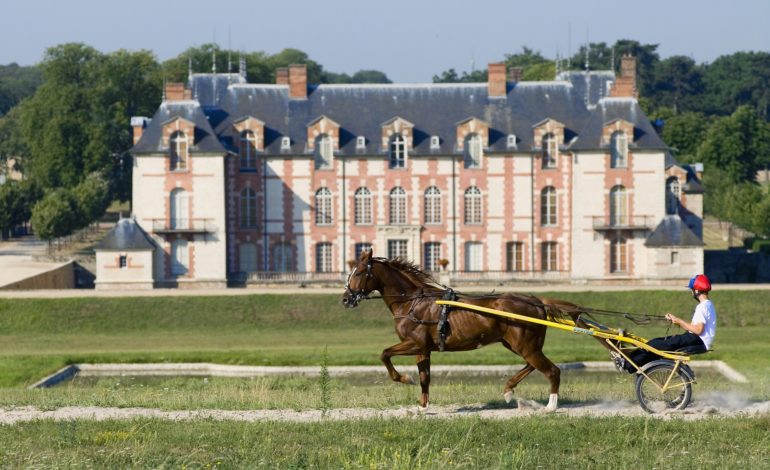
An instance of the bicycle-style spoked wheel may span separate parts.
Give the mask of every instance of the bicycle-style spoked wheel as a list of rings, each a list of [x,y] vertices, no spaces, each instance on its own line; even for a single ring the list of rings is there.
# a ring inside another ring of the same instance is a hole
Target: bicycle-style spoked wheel
[[[673,362],[654,365],[645,371],[646,375],[638,374],[636,380],[636,394],[642,408],[649,413],[657,413],[669,410],[680,410],[686,408],[690,402],[692,392],[690,379],[680,367],[672,376],[672,372],[675,366]]]

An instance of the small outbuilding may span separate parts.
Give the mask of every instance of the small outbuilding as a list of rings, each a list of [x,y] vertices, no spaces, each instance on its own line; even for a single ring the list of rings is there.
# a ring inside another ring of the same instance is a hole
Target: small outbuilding
[[[96,247],[96,275],[95,288],[100,290],[111,289],[152,289],[154,284],[153,275],[153,262],[156,245],[150,236],[138,225],[134,219],[124,218],[118,221],[116,225]]]

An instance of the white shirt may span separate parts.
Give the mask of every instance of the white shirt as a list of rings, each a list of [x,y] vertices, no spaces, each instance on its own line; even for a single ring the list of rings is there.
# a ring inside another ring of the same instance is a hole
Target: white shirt
[[[691,324],[703,324],[704,326],[702,331],[699,336],[707,349],[711,349],[711,345],[715,336],[716,324],[716,312],[713,304],[710,300],[706,300],[699,303],[694,312],[692,319]]]

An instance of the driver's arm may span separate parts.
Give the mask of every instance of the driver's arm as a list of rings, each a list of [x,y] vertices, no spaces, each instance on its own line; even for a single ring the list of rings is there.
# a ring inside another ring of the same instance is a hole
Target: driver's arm
[[[704,327],[704,323],[689,323],[669,313],[665,317],[675,325],[677,325],[686,330],[696,335],[700,335],[703,331]]]

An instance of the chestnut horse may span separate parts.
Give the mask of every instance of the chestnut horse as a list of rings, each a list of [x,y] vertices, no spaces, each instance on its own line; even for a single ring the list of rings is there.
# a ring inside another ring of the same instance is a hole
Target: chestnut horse
[[[425,409],[429,403],[430,361],[431,352],[439,350],[438,322],[441,306],[435,303],[448,291],[407,260],[378,258],[372,257],[372,251],[364,251],[348,277],[342,302],[345,307],[353,308],[373,291],[378,291],[392,313],[400,343],[383,350],[381,358],[392,380],[406,384],[415,383],[410,376],[401,374],[392,365],[391,356],[415,355],[421,388],[420,408]],[[557,409],[561,370],[543,354],[543,348],[547,326],[520,321],[453,307],[448,316],[449,333],[445,341],[445,351],[467,351],[497,342],[524,359],[526,365],[506,382],[504,392],[505,402],[510,402],[516,385],[536,369],[545,375],[550,383],[550,395],[547,410]],[[458,294],[457,301],[552,321],[568,314],[578,324],[582,323],[579,318],[580,307],[566,302],[519,294],[507,294],[476,296]]]

